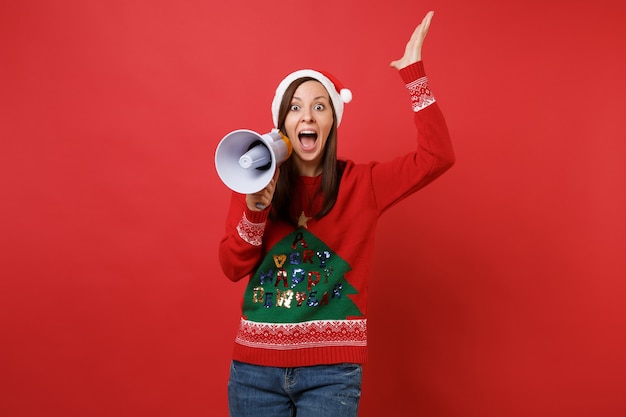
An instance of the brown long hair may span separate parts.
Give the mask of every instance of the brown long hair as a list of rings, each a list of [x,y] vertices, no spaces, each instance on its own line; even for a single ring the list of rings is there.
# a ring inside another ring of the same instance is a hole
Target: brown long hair
[[[336,202],[341,178],[346,162],[337,160],[337,122],[335,110],[331,100],[331,106],[333,114],[333,125],[329,133],[322,158],[322,176],[320,189],[315,194],[322,193],[323,203],[319,212],[311,214],[314,218],[318,219],[329,213]],[[297,225],[296,219],[290,209],[290,202],[298,200],[300,190],[296,183],[299,174],[291,157],[280,165],[280,174],[277,182],[272,204],[272,211],[270,215],[272,219],[279,219]],[[286,135],[284,126],[286,117],[289,110],[294,93],[301,84],[307,81],[318,81],[311,77],[303,77],[292,82],[283,95],[278,114],[278,128]]]

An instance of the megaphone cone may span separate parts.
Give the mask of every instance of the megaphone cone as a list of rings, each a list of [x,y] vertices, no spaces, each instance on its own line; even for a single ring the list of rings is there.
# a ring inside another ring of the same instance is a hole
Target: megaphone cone
[[[215,154],[215,164],[218,175],[226,186],[236,192],[243,194],[252,194],[264,189],[272,179],[278,166],[290,156],[292,149],[289,139],[276,129],[262,135],[250,130],[240,129],[227,134],[219,143]]]

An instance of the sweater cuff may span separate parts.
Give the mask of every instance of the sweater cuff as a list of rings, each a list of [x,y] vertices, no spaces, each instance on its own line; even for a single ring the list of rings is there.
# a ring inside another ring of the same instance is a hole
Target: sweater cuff
[[[424,68],[423,61],[419,61],[410,65],[399,70],[399,73],[402,79],[405,84],[409,84],[414,81],[426,75]]]
[[[265,208],[264,210],[258,211],[253,211],[246,207],[244,213],[248,221],[252,223],[259,224],[264,223],[266,222],[269,215],[269,213],[270,207]]]
[[[237,231],[240,237],[246,242],[254,246],[261,246],[266,223],[268,209],[258,212],[252,211],[246,208],[237,226]]]
[[[429,85],[428,79],[425,73],[422,61],[419,61],[400,70],[400,74],[411,97],[412,110],[416,113],[436,102]]]

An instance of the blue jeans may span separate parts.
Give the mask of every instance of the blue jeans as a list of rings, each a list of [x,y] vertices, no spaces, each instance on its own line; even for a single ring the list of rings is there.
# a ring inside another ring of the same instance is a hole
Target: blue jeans
[[[258,366],[232,360],[228,385],[228,393],[230,417],[356,417],[361,393],[362,371],[361,365],[353,364],[322,365],[305,367],[285,368]]]

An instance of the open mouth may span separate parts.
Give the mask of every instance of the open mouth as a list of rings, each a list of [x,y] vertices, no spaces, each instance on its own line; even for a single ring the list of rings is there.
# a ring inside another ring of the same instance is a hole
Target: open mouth
[[[304,150],[308,150],[314,148],[317,140],[318,135],[315,131],[309,130],[303,130],[298,134],[298,138],[301,145]]]

